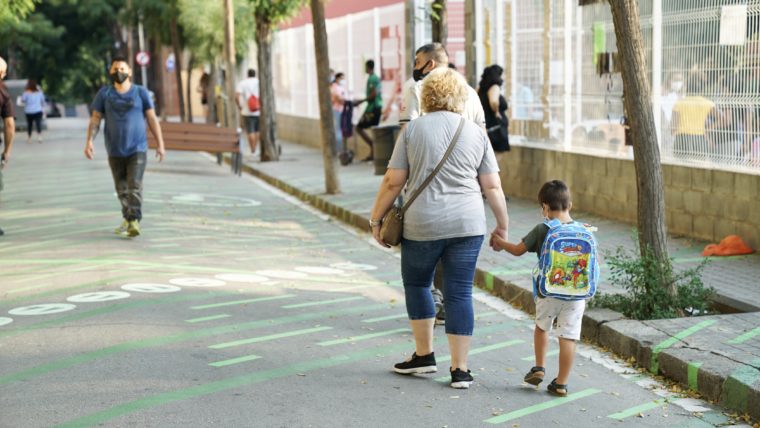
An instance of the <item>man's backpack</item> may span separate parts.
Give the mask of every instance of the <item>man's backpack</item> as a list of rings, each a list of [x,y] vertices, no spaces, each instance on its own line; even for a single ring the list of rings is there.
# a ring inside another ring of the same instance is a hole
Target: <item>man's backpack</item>
[[[546,297],[552,297],[563,300],[582,300],[592,297],[596,291],[599,274],[596,239],[588,228],[577,222],[562,224],[557,218],[544,222],[549,228],[540,253],[538,265],[534,271],[534,293]]]
[[[250,95],[248,99],[248,108],[251,113],[256,112],[260,110],[260,102],[258,97],[254,95]]]

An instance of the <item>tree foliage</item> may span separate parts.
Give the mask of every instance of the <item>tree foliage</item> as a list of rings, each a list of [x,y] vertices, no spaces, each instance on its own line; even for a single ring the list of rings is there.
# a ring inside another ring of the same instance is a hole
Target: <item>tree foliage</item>
[[[99,87],[106,83],[107,62],[116,41],[114,35],[118,33],[117,13],[122,4],[123,0],[48,0],[38,3],[36,10],[24,20],[18,20],[0,25],[0,50],[5,56],[13,58],[15,75],[21,78],[34,78],[40,81],[48,94],[60,101],[69,102],[89,102]],[[2,0],[0,8],[0,17],[9,10],[29,10],[29,0]],[[26,4],[23,9],[18,9],[18,4]]]
[[[271,25],[277,25],[289,19],[305,5],[305,0],[248,0],[252,10],[257,19],[265,22]]]
[[[0,26],[4,26],[11,22],[17,22],[29,15],[34,10],[36,2],[40,0],[4,0],[0,2]]]
[[[198,0],[179,0],[179,22],[185,30],[187,47],[195,56],[198,61],[212,64],[223,55],[224,45],[224,8],[222,2],[218,1]],[[235,50],[238,55],[238,60],[242,60],[242,56],[248,51],[248,42],[253,39],[254,29],[254,21],[248,0],[234,0],[235,12]]]

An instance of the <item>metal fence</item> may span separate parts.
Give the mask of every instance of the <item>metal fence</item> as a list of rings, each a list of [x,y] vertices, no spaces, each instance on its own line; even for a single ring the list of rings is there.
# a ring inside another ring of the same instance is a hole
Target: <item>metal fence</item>
[[[760,0],[639,0],[642,27],[658,135],[664,161],[760,171]],[[512,114],[517,132],[526,136],[527,141],[546,143],[567,150],[596,151],[631,157],[631,150],[625,146],[622,78],[613,60],[608,73],[600,73],[601,54],[617,52],[615,35],[609,5],[605,2],[584,6],[569,0],[512,0],[511,5],[511,36],[513,41],[510,83]]]

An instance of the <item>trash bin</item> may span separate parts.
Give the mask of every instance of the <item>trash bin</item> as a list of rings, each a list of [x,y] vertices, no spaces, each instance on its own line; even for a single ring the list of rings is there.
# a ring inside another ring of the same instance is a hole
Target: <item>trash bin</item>
[[[387,125],[372,127],[373,131],[374,139],[373,138],[375,175],[384,175],[387,169],[388,163],[392,154],[396,140],[400,131],[401,127],[395,124],[393,125]]]

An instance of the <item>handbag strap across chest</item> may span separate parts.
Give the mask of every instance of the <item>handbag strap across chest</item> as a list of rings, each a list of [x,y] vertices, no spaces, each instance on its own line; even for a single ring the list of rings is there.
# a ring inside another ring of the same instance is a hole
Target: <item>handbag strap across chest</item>
[[[459,125],[443,157],[439,162],[434,169],[423,182],[404,205],[401,209],[401,214],[402,216],[413,202],[430,183],[441,169],[453,150],[459,138],[465,123],[465,119],[463,116],[460,120]]]

